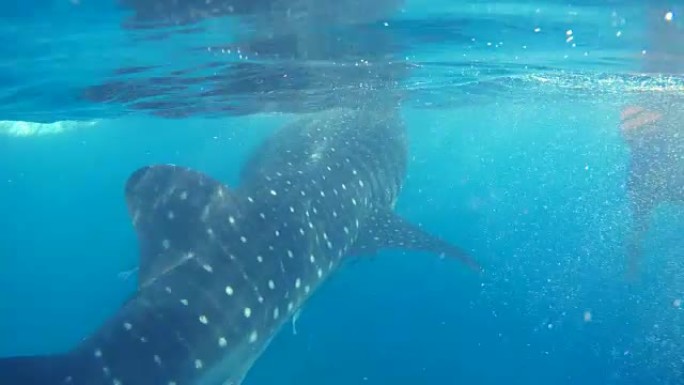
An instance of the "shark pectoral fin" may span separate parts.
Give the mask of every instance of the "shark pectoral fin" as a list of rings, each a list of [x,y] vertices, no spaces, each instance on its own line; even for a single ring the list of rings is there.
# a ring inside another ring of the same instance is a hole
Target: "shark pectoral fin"
[[[235,220],[240,215],[234,196],[224,185],[208,176],[189,169],[171,165],[155,165],[141,168],[133,173],[127,181],[125,191],[128,209],[139,238],[140,251],[139,283],[142,287],[160,275],[178,265],[192,255],[194,246],[210,242],[215,233],[221,231],[226,224]]]
[[[368,254],[384,248],[396,248],[430,252],[443,257],[456,258],[475,270],[480,271],[482,267],[466,251],[452,244],[426,232],[392,212],[376,212],[361,229],[356,243],[350,253],[355,254]]]

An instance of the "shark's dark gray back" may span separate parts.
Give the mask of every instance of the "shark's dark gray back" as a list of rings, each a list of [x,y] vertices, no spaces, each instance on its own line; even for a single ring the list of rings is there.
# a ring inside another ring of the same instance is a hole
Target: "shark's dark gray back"
[[[389,207],[396,198],[402,185],[406,170],[407,154],[406,131],[397,109],[344,109],[340,108],[314,114],[305,119],[300,119],[280,129],[257,149],[243,169],[241,180],[241,190],[258,189],[275,181],[287,185],[288,181],[295,181],[313,189],[325,189],[327,185],[339,191],[343,188],[336,180],[354,184],[355,190],[361,182],[361,194],[368,194],[376,207]]]

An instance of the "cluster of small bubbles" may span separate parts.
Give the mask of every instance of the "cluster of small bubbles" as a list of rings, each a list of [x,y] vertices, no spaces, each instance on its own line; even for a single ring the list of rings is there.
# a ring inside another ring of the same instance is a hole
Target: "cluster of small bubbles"
[[[574,36],[573,31],[572,29],[568,29],[566,32],[566,43],[570,44],[571,42],[573,48],[576,47],[576,43],[574,43]]]
[[[240,48],[239,47],[234,51],[230,48],[225,48],[215,49],[209,46],[208,48],[207,46],[207,52],[216,54],[225,55],[233,55],[233,54],[237,55],[238,59],[241,60],[247,60],[249,59],[247,55],[243,55]],[[258,53],[255,52],[254,55],[258,57]]]
[[[623,32],[619,28],[626,25],[626,20],[624,17],[620,17],[617,13],[617,12],[613,11],[612,16],[611,14],[612,20],[611,26],[618,29],[614,35],[618,38],[622,37]]]

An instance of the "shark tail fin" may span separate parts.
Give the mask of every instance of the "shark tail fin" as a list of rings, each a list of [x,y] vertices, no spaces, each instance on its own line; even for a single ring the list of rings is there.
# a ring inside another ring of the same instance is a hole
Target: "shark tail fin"
[[[4,358],[0,358],[0,384],[5,385],[60,385],[75,384],[70,379],[64,364],[65,356],[61,355],[44,355],[40,356],[27,356]]]

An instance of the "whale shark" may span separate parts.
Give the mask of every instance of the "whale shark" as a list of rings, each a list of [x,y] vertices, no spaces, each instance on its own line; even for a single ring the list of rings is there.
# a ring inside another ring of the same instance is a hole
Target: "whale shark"
[[[137,234],[140,256],[137,291],[98,329],[68,351],[52,355],[7,357],[0,360],[0,385],[238,385],[281,327],[297,313],[308,298],[347,260],[387,249],[404,249],[459,260],[478,272],[480,267],[467,251],[427,232],[396,214],[394,210],[407,170],[407,133],[396,108],[367,107],[354,109],[338,108],[300,118],[277,130],[251,153],[242,168],[237,186],[233,188],[201,172],[177,165],[160,164],[148,165],[132,173],[124,188],[129,215]]]

